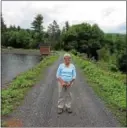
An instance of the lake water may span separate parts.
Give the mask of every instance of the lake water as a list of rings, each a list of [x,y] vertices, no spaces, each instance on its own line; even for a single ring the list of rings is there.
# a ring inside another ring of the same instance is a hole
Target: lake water
[[[6,85],[6,83],[10,82],[13,78],[15,78],[18,74],[27,70],[31,68],[36,65],[36,64],[40,62],[40,56],[27,55],[19,54],[2,54],[1,59],[1,64],[2,68],[1,66],[2,78],[1,76],[2,83],[2,87]]]

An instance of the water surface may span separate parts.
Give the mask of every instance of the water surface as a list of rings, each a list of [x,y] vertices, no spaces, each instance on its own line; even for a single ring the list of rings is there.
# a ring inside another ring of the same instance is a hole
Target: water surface
[[[37,62],[38,64],[40,60],[40,56],[27,55],[19,54],[2,54],[1,59],[1,64],[2,68],[1,66],[2,78],[2,87],[4,86],[14,78],[20,73],[25,71],[31,68],[37,64]]]

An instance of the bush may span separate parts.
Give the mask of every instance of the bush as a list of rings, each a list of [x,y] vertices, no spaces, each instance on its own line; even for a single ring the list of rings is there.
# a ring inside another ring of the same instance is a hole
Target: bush
[[[71,52],[72,54],[77,55],[77,51],[74,49],[72,49]]]
[[[97,52],[99,56],[99,60],[103,60],[107,62],[109,61],[110,54],[108,50],[104,47],[104,48],[101,49],[97,51]]]
[[[122,54],[120,58],[118,60],[118,65],[120,70],[126,73],[127,73],[127,53],[123,53],[125,54]]]
[[[110,68],[111,71],[116,72],[118,71],[118,67],[116,65],[112,64],[111,64],[109,68]]]

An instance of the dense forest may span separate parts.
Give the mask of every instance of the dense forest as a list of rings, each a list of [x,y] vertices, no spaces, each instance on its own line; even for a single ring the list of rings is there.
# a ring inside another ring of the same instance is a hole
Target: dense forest
[[[6,23],[1,14],[1,46],[6,47],[10,46],[14,48],[19,48],[30,49],[30,48],[34,49],[38,49],[39,47],[39,43],[41,42],[46,43],[50,43],[52,49],[55,50],[60,50],[71,51],[75,54],[80,53],[85,53],[89,59],[93,58],[97,61],[102,61],[107,63],[111,66],[111,70],[116,71],[121,70],[119,71],[126,72],[127,70],[127,65],[126,67],[127,62],[126,41],[126,34],[120,34],[104,33],[101,29],[97,24],[90,25],[89,23],[83,23],[74,25],[70,25],[68,21],[66,21],[64,26],[61,30],[58,24],[55,20],[50,24],[49,25],[47,30],[45,31],[43,24],[43,16],[39,13],[33,20],[31,23],[31,29],[24,29],[19,26],[12,25],[9,27],[6,26]]]

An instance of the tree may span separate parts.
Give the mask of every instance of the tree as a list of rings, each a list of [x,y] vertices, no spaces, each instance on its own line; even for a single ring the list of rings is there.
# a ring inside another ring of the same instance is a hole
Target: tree
[[[11,26],[7,29],[11,31],[13,30],[14,31],[18,30],[17,29],[15,25],[9,25]]]
[[[43,25],[43,16],[40,14],[38,14],[35,18],[33,22],[32,23],[32,28],[34,29],[37,41],[43,41],[43,28],[44,30],[42,23]]]
[[[6,42],[5,33],[7,28],[4,22],[4,20],[2,16],[2,13],[1,15],[1,43],[3,46]]]
[[[49,36],[49,38],[52,43],[53,44],[51,44],[54,49],[56,44],[57,46],[60,40],[60,36],[61,30],[60,32],[59,26],[55,20],[54,20],[52,24],[49,24],[47,32]]]
[[[4,20],[2,16],[2,13],[1,16],[1,31],[2,33],[6,31],[6,26],[4,22]]]
[[[58,39],[59,35],[60,35],[60,31],[59,26],[55,20],[54,20],[52,24],[49,24],[48,29],[48,31],[47,31],[50,37],[54,40]]]
[[[17,30],[21,30],[20,25],[19,27],[18,25]]]
[[[118,67],[122,72],[127,73],[127,53],[125,52],[123,53],[122,53],[120,57],[118,59]]]
[[[76,51],[87,53],[88,57],[92,57],[93,55],[96,59],[98,58],[97,54],[97,50],[101,48],[103,42],[102,39],[103,41],[103,36],[104,34],[102,30],[95,24],[92,26],[90,24],[86,23],[81,23],[83,24],[79,24],[71,26],[68,30],[68,31],[65,32],[63,36],[64,46],[65,50],[71,50],[72,48],[78,50]]]
[[[66,21],[65,24],[65,30],[68,31],[70,26],[68,21]]]

